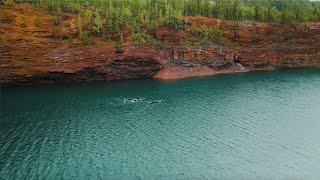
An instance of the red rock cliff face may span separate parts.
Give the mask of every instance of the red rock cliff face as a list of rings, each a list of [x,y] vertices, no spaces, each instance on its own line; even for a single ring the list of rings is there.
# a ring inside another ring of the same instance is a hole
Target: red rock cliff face
[[[77,38],[76,17],[72,14],[65,14],[61,16],[58,23],[54,16],[44,11],[35,11],[26,3],[9,7],[0,7],[0,81],[5,84],[14,84],[36,82],[84,81],[101,80],[105,81],[138,78],[153,77],[168,79],[236,72],[282,68],[307,67],[318,67],[320,63],[320,23],[308,23],[306,28],[304,24],[299,24],[296,30],[292,30],[290,26],[263,23],[245,22],[241,23],[238,29],[232,31],[230,27],[231,22],[201,17],[187,17],[193,24],[210,26],[220,24],[225,42],[220,45],[212,43],[204,47],[181,46],[181,42],[189,35],[182,31],[176,32],[166,27],[159,27],[155,34],[164,43],[160,46],[148,45],[133,45],[127,42],[123,46],[123,53],[115,54],[114,42],[100,38],[92,37],[93,44],[87,45]]]

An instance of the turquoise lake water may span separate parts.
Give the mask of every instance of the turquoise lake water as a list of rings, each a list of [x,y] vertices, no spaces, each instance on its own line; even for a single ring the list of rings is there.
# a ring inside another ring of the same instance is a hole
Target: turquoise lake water
[[[0,131],[0,179],[205,179],[316,179],[320,179],[320,70],[286,70],[280,71],[238,74],[188,79],[176,81],[136,80],[105,83],[101,82],[87,83],[53,84],[2,88]]]

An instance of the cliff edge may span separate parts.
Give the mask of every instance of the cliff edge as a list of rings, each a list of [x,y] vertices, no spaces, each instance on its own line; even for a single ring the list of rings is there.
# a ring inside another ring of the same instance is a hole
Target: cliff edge
[[[124,41],[119,52],[113,40],[102,37],[90,37],[89,43],[82,40],[78,37],[77,18],[75,14],[69,14],[65,13],[57,19],[55,15],[43,10],[35,10],[30,4],[15,4],[0,8],[0,82],[4,84],[17,84],[35,82],[58,82],[81,81],[93,81],[98,80],[105,81],[153,77],[163,79],[175,79],[196,76],[212,75],[222,73],[244,72],[284,68],[313,67],[320,67],[320,23],[299,23],[294,27],[282,24],[260,23],[248,21],[240,22],[234,29],[234,22],[202,17],[183,17],[189,22],[198,27],[204,27],[217,26],[221,27],[221,39],[217,42],[210,41],[205,43],[201,42],[200,38],[189,37],[188,32],[181,30],[177,31],[165,26],[158,27],[152,35],[158,39],[160,43],[149,43],[137,44],[130,41]],[[123,29],[122,33],[125,38],[130,39],[131,33],[130,29]]]

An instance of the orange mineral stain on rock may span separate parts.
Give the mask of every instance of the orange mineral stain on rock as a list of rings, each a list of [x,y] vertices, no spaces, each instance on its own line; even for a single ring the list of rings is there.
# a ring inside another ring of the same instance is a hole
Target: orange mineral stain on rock
[[[171,79],[179,79],[188,77],[207,76],[213,75],[217,73],[213,70],[205,66],[191,67],[193,68],[188,67],[180,66],[172,64],[170,65],[168,65],[161,69],[154,77],[158,79],[162,79],[166,80]]]
[[[87,81],[99,80],[104,81],[152,77],[164,79],[177,79],[196,76],[205,76],[226,73],[242,72],[285,68],[308,67],[320,67],[320,23],[308,22],[308,29],[303,28],[304,24],[297,24],[297,30],[293,31],[290,25],[261,23],[248,21],[240,22],[236,28],[233,27],[235,22],[203,17],[182,17],[188,22],[198,27],[218,27],[222,33],[222,42],[217,44],[209,41],[207,45],[201,45],[200,35],[191,36],[187,29],[175,30],[166,26],[161,26],[148,33],[161,41],[161,45],[142,44],[138,45],[132,41],[132,31],[129,26],[121,29],[124,39],[121,53],[115,53],[115,43],[112,38],[108,40],[95,36],[90,36],[91,43],[87,44],[78,38],[77,19],[77,14],[66,13],[56,16],[44,10],[36,9],[32,5],[22,3],[0,8],[0,82],[6,84],[14,84],[36,82]]]

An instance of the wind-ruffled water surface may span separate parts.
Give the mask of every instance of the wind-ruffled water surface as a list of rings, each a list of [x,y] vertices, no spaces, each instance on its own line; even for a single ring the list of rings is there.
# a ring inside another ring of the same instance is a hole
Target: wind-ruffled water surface
[[[176,81],[138,80],[112,82],[53,84],[2,88],[2,112],[0,124],[0,179],[100,179],[190,179],[235,178],[239,179],[258,178],[276,179],[281,178],[316,179],[320,177],[320,70],[287,70],[281,71],[238,74],[188,79]]]

